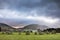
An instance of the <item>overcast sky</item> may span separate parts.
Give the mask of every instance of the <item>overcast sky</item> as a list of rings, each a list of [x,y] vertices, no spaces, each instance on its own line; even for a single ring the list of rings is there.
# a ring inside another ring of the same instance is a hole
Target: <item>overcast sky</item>
[[[46,25],[50,27],[59,27],[60,25],[59,21],[60,23],[60,0],[0,0],[0,23],[4,23],[8,24],[12,26],[17,26],[29,24],[35,24]]]

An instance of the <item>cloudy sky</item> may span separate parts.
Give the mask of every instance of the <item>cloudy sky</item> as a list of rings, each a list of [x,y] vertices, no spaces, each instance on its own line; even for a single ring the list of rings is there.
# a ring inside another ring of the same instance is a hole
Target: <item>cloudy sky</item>
[[[35,24],[46,25],[50,27],[60,27],[60,0],[0,0],[0,23],[4,23],[8,24],[12,26],[19,26],[31,24]]]

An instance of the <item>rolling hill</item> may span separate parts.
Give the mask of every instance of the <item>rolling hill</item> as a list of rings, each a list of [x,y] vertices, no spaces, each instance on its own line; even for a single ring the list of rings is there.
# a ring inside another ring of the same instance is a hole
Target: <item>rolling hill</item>
[[[31,24],[26,26],[25,25],[24,29],[28,29],[37,30],[38,29],[43,30],[48,28],[48,26],[44,25],[35,24]]]

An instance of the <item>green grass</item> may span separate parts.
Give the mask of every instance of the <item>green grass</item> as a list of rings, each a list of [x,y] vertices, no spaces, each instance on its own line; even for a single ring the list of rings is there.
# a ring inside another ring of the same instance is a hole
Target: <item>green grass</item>
[[[20,35],[17,34],[19,33],[15,33],[11,35],[3,34],[0,33],[0,40],[60,40],[60,34],[59,33],[57,34],[50,34],[38,35],[30,34],[32,35],[25,35],[24,33]]]

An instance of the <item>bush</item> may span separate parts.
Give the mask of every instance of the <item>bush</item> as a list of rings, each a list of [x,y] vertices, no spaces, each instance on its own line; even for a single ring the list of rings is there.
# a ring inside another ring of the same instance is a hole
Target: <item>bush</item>
[[[5,32],[2,32],[2,34],[5,34]]]
[[[13,33],[9,31],[6,31],[6,35],[7,33],[8,35]]]
[[[26,31],[26,35],[30,35],[30,32],[28,31]]]
[[[22,31],[25,33],[27,31]]]
[[[46,31],[46,34],[50,34],[50,32]]]
[[[38,31],[39,35],[43,35],[43,32],[39,32]]]
[[[29,31],[32,33],[33,33],[33,31]]]
[[[36,35],[37,35],[37,32],[33,33]]]
[[[56,31],[54,30],[50,33],[52,34],[56,34]]]

